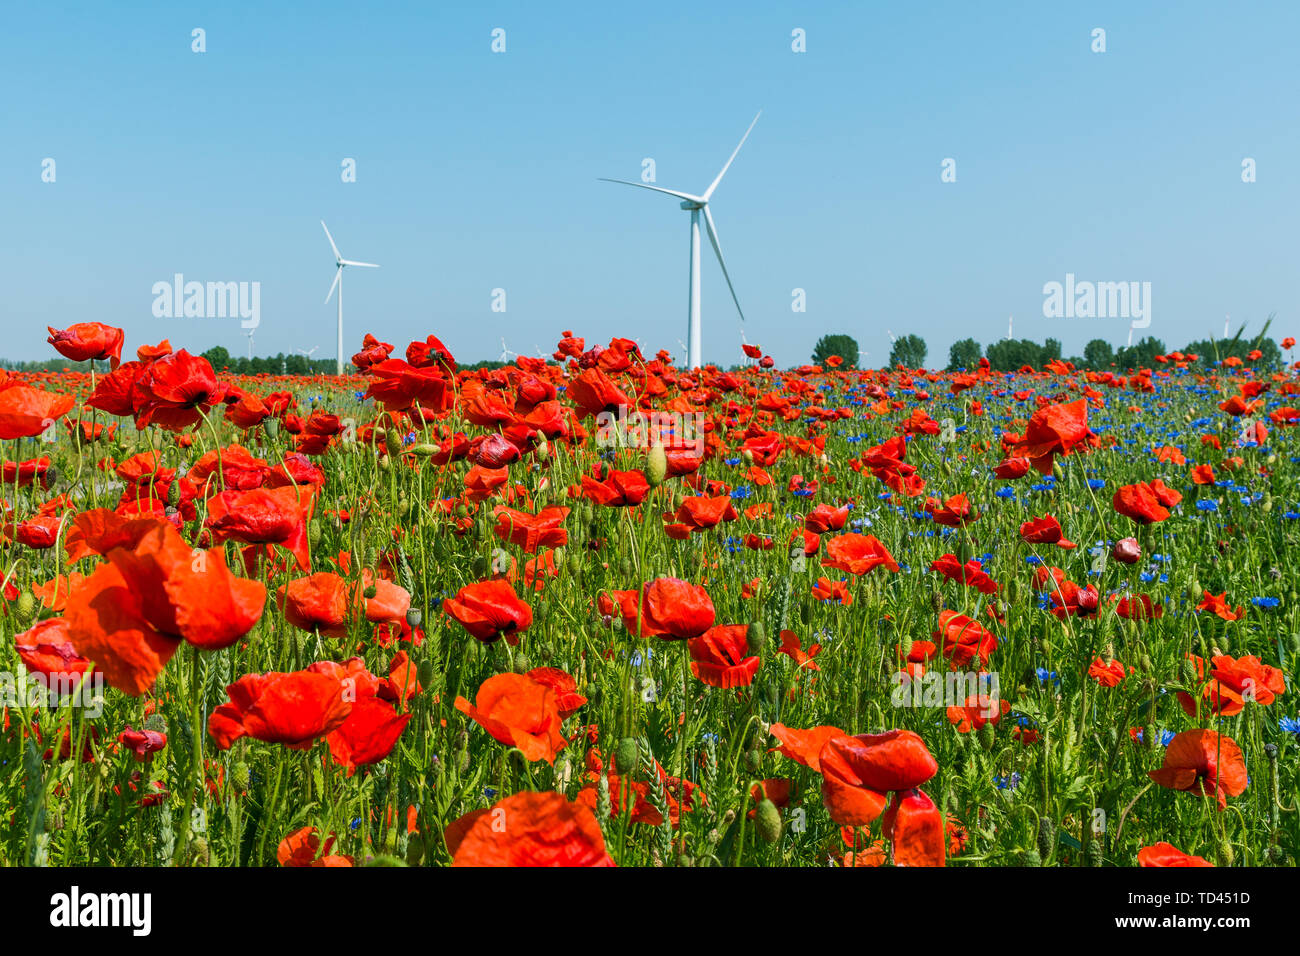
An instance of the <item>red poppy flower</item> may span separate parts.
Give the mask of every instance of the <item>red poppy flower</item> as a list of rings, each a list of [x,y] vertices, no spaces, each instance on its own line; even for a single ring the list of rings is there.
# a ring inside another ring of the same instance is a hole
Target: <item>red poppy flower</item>
[[[480,687],[474,705],[461,696],[456,698],[455,707],[481,725],[499,742],[517,748],[529,762],[543,759],[552,765],[557,754],[568,742],[562,735],[558,696],[552,688],[525,675],[505,673],[488,678]]]
[[[406,410],[416,403],[427,408],[442,410],[445,402],[449,402],[451,390],[448,381],[436,367],[416,367],[399,359],[388,359],[371,365],[366,372],[373,378],[363,398],[373,398],[390,411]]]
[[[893,861],[896,866],[918,866],[941,867],[945,865],[945,852],[947,844],[947,829],[943,816],[928,795],[917,788],[896,793],[882,821],[882,834],[893,843]]]
[[[203,649],[216,650],[229,646],[253,627],[264,609],[266,590],[262,583],[233,576],[219,547],[206,551],[193,549],[170,522],[150,517],[127,520],[101,509],[81,514],[75,520],[81,544],[108,559],[71,594],[66,615],[69,638],[79,653],[93,661],[110,685],[135,696],[147,689],[183,640]]]
[[[1149,771],[1149,776],[1158,784],[1169,789],[1189,792],[1204,796],[1215,795],[1221,809],[1226,807],[1226,797],[1240,795],[1247,788],[1247,774],[1242,752],[1234,740],[1210,730],[1196,729],[1177,734],[1166,749],[1161,769]]]
[[[1035,544],[1055,544],[1064,549],[1074,549],[1078,545],[1064,538],[1061,526],[1056,518],[1050,515],[1046,515],[1040,518],[1035,518],[1023,523],[1020,527],[1020,536],[1026,543]]]
[[[987,661],[998,645],[998,638],[973,619],[946,608],[939,615],[939,631],[934,632],[933,636],[941,639],[941,650],[944,656],[950,659],[958,666]]]
[[[216,541],[235,540],[251,545],[277,544],[292,553],[300,571],[310,570],[310,562],[307,526],[313,506],[314,494],[311,485],[301,490],[290,485],[270,489],[230,490],[217,494],[209,500],[208,517],[203,526],[212,531]]]
[[[356,700],[344,722],[326,737],[331,756],[334,762],[346,768],[348,776],[352,776],[358,767],[376,763],[388,757],[412,714],[398,714],[392,704],[371,695]]]
[[[143,368],[132,384],[131,402],[137,428],[142,430],[152,423],[170,431],[180,432],[200,421],[221,398],[223,394],[208,359],[181,350],[154,361]]]
[[[277,601],[289,623],[305,631],[318,632],[323,636],[340,637],[347,634],[348,606],[348,587],[343,578],[333,572],[319,572],[308,576],[295,579],[277,590]]]
[[[51,618],[36,623],[26,631],[16,634],[14,639],[19,656],[29,672],[42,675],[47,679],[49,687],[67,685],[66,689],[72,690],[80,683],[80,679],[92,662],[78,654],[70,640],[67,621],[63,618]]]
[[[611,507],[627,507],[639,505],[649,493],[650,487],[643,473],[639,470],[619,471],[611,470],[603,481],[597,481],[584,474],[581,480],[583,496],[589,498],[599,504]]]
[[[499,538],[522,548],[526,554],[534,554],[541,548],[564,547],[568,541],[568,531],[561,527],[570,510],[566,507],[548,507],[535,515],[499,505],[495,510],[496,520],[495,534]]]
[[[448,598],[443,603],[443,609],[477,639],[486,643],[492,643],[504,637],[508,644],[515,647],[519,641],[519,635],[530,627],[532,622],[532,611],[530,606],[519,598],[509,583],[499,578],[463,586],[454,598]]]
[[[332,833],[322,845],[316,829],[312,827],[303,827],[284,838],[277,847],[277,860],[280,865],[290,867],[349,867],[354,865],[351,857],[329,854],[335,841],[335,837]]]
[[[1125,667],[1119,660],[1113,659],[1109,662],[1104,661],[1100,656],[1091,663],[1088,674],[1103,687],[1113,687],[1118,685],[1126,675]]]
[[[777,752],[819,773],[821,772],[820,758],[824,747],[830,739],[845,736],[844,731],[838,727],[827,725],[804,729],[790,728],[776,722],[770,726],[770,731],[781,743],[781,747],[775,748]]]
[[[50,334],[47,340],[61,355],[73,361],[100,360],[109,360],[111,368],[116,369],[120,363],[121,351],[124,341],[124,331],[98,322],[75,323],[62,331],[47,326]]]
[[[999,586],[983,569],[978,559],[972,559],[962,566],[955,554],[945,554],[931,564],[931,569],[940,573],[952,580],[974,588],[984,594],[994,594],[999,590]]]
[[[704,588],[679,579],[664,577],[645,584],[638,631],[637,590],[616,592],[624,625],[630,632],[642,637],[656,636],[666,640],[687,640],[698,637],[713,626],[716,615],[712,600]]]
[[[319,662],[302,671],[286,673],[274,672],[246,675],[227,687],[228,702],[219,706],[208,720],[208,731],[219,749],[226,750],[237,740],[246,735],[268,743],[280,743],[291,749],[308,749],[314,741],[340,728],[353,710],[356,692],[345,683],[339,665],[323,666],[331,662]]]
[[[701,636],[689,640],[687,646],[692,661],[691,672],[706,685],[726,689],[751,685],[760,663],[759,657],[748,655],[747,648],[748,625],[725,625],[711,628]]]
[[[830,531],[841,531],[848,520],[849,510],[847,506],[835,508],[825,504],[819,504],[805,518],[805,529],[820,534]]]
[[[1095,437],[1087,426],[1087,400],[1082,398],[1072,403],[1048,405],[1036,411],[1029,421],[1023,439],[1015,446],[1015,456],[1028,458],[1032,466],[1044,475],[1052,474],[1055,454],[1068,455],[1076,448],[1094,441]]]
[[[38,436],[48,428],[50,423],[60,418],[70,410],[75,401],[73,396],[44,391],[20,384],[17,380],[0,375],[0,439],[11,439]]]
[[[557,668],[542,667],[531,670],[526,675],[535,681],[551,688],[556,694],[557,706],[561,719],[566,719],[571,716],[587,703],[587,698],[578,693],[575,679],[565,671]]]
[[[833,601],[845,607],[853,605],[853,598],[849,592],[845,581],[832,581],[825,577],[819,577],[812,589],[813,598],[824,601]]]
[[[839,569],[855,575],[864,575],[882,565],[892,572],[898,573],[899,566],[885,546],[873,535],[864,535],[853,532],[829,539],[826,543],[826,555],[822,560],[822,566]]]
[[[1139,850],[1137,856],[1139,867],[1212,867],[1215,865],[1199,856],[1188,855],[1171,844],[1166,842],[1159,842],[1150,846],[1144,847]]]
[[[473,811],[449,825],[445,830],[444,839],[453,857],[452,866],[498,867],[531,867],[540,866],[591,867],[614,866],[606,850],[600,825],[588,806],[569,802],[563,794],[552,792],[521,792],[500,801],[489,809]]]
[[[1159,479],[1151,483],[1139,483],[1120,487],[1114,493],[1112,503],[1116,512],[1144,525],[1165,520],[1171,515],[1167,509],[1179,503],[1182,499],[1181,494],[1164,486]]]

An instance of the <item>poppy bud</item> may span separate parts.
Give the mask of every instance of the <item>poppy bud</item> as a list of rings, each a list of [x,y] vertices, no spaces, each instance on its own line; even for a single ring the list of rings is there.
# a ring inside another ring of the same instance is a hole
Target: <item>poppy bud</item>
[[[1038,835],[1038,851],[1043,859],[1049,859],[1054,851],[1056,846],[1057,833],[1055,825],[1052,820],[1046,817],[1042,817],[1039,824]]]
[[[755,656],[760,656],[766,647],[767,641],[765,626],[759,621],[754,621],[748,625],[746,633],[747,648],[750,655]]]
[[[665,480],[667,469],[667,461],[665,449],[661,442],[656,441],[647,452],[645,463],[645,473],[648,484],[652,487],[657,487]]]
[[[1104,862],[1104,848],[1099,837],[1094,836],[1089,843],[1087,852],[1088,862],[1091,867],[1101,867]]]
[[[903,658],[907,659],[910,655],[913,645],[913,639],[910,633],[906,633],[900,638],[899,649]]]
[[[1285,862],[1286,858],[1285,852],[1277,843],[1269,846],[1267,853],[1268,858],[1274,865],[1279,865]]]
[[[389,455],[397,458],[401,452],[401,438],[398,434],[396,428],[390,427],[384,431],[384,438],[386,449]]]
[[[167,504],[174,508],[178,506],[180,502],[180,488],[178,482],[173,482],[168,486],[167,495]]]
[[[1056,461],[1053,461],[1052,473],[1055,480],[1059,482],[1064,480],[1065,476],[1064,470],[1060,463]]]
[[[363,592],[364,599],[373,599],[377,594],[377,585],[372,584],[365,588]]]
[[[206,866],[209,861],[209,851],[207,843],[205,839],[201,837],[196,837],[190,841],[189,848],[189,856],[191,864],[195,866]]]
[[[977,729],[977,739],[982,749],[986,752],[990,752],[993,748],[995,741],[995,728],[992,721],[986,721]]]
[[[548,442],[544,436],[534,450],[534,454],[537,461],[545,463],[549,458],[550,450]]]
[[[455,505],[454,513],[457,518],[464,518],[469,516],[469,510],[467,505],[462,502]]]
[[[782,831],[782,823],[779,811],[775,804],[769,799],[764,798],[757,806],[755,822],[758,834],[765,842],[770,844],[779,841]]]
[[[754,741],[754,745],[745,754],[745,764],[746,768],[750,773],[757,774],[761,772],[762,768],[762,764],[763,754],[757,736]]]
[[[1037,848],[1031,848],[1020,852],[1020,865],[1026,867],[1042,867],[1042,858]]]
[[[626,775],[634,772],[637,768],[639,756],[638,751],[638,743],[635,737],[626,737],[619,740],[614,755],[614,765],[617,772]]]
[[[1152,674],[1154,670],[1154,666],[1149,654],[1143,653],[1139,659],[1139,669],[1145,674]]]
[[[313,520],[309,523],[308,534],[309,542],[310,546],[314,548],[319,545],[322,537],[322,527],[319,520]]]
[[[145,720],[143,725],[143,729],[149,731],[166,734],[168,730],[168,725],[165,716],[160,713],[155,713],[148,716]]]
[[[427,458],[438,454],[440,450],[440,446],[436,444],[426,443],[421,443],[413,446],[411,449],[412,454],[420,458]]]
[[[1232,865],[1235,858],[1235,854],[1232,845],[1228,840],[1225,839],[1220,841],[1217,847],[1217,856],[1219,865],[1227,867]]]
[[[1194,687],[1197,682],[1197,678],[1195,666],[1193,662],[1190,658],[1186,658],[1182,661],[1181,674],[1183,683],[1189,687]]]
[[[435,668],[432,660],[422,660],[417,667],[417,681],[421,686],[431,684],[435,675]]]
[[[29,589],[25,589],[20,592],[18,597],[15,602],[15,610],[20,619],[26,620],[35,612],[35,597]]]
[[[1198,581],[1193,580],[1187,585],[1186,594],[1188,600],[1199,602],[1202,598],[1204,593]]]
[[[512,667],[513,673],[524,675],[531,669],[530,663],[526,655],[521,651],[516,651],[514,655]]]
[[[423,841],[418,833],[409,834],[405,858],[408,866],[417,866],[424,854],[424,846]]]
[[[476,578],[485,578],[488,574],[490,570],[490,564],[487,557],[480,554],[475,557],[471,566],[473,572]]]
[[[391,462],[389,457],[379,458],[377,465],[380,471],[389,471],[391,467]]]
[[[1119,562],[1126,564],[1134,564],[1141,558],[1141,548],[1136,538],[1128,537],[1116,541],[1112,549],[1112,557]]]

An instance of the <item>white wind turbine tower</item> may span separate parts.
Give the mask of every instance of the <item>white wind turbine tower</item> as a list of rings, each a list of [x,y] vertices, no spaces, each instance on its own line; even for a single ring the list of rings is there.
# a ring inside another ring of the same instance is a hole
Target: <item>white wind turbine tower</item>
[[[248,359],[252,359],[254,335],[254,329],[250,329],[248,332],[244,333],[248,339]]]
[[[337,350],[336,372],[341,376],[343,371],[343,331],[342,276],[345,266],[354,266],[378,268],[377,264],[344,259],[322,219],[321,223],[335,256],[336,262],[336,275],[325,300],[327,304],[337,287],[338,291]]]
[[[717,176],[702,195],[696,195],[639,182],[600,178],[605,181],[639,187],[673,196],[681,200],[681,209],[691,212],[689,276],[687,369],[693,369],[702,366],[700,299],[700,218],[702,213],[709,238],[742,321],[744,316],[724,261],[715,224],[708,207],[709,200],[737,155],[761,114],[761,110],[755,117],[739,143]]]
[[[502,350],[499,360],[503,363],[508,363],[510,356],[518,357],[518,353],[508,350],[504,337],[500,338]]]
[[[1008,323],[1008,327],[1007,340],[1011,340],[1013,337],[1013,315],[1009,315]]]

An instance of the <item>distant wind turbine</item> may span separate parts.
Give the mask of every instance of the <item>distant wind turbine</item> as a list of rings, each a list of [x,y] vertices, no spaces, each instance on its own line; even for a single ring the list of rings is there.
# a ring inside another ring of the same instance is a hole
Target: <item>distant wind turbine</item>
[[[252,359],[254,336],[254,329],[251,329],[245,333],[248,339],[248,356],[250,360]]]
[[[1225,339],[1228,337],[1230,316],[1225,315],[1225,322],[1223,336]]]
[[[891,330],[887,329],[887,333],[891,339],[891,343],[896,343],[898,338],[893,334]]]
[[[702,195],[696,195],[644,183],[603,178],[600,180],[644,188],[681,199],[681,209],[691,212],[688,314],[688,341],[686,368],[691,369],[701,367],[702,361],[700,299],[700,218],[702,213],[709,238],[742,321],[744,316],[724,261],[715,224],[708,206],[711,197],[740,150],[761,114],[761,110],[755,117],[739,143],[717,176]]]
[[[501,338],[502,351],[499,360],[503,363],[508,362],[510,356],[518,357],[518,353],[508,350],[504,337]]]
[[[342,294],[342,276],[345,266],[354,266],[378,268],[377,264],[344,259],[322,219],[321,223],[335,256],[336,262],[336,275],[324,302],[328,303],[336,288],[338,289],[337,316],[337,355],[336,368],[337,374],[341,376],[343,371],[343,317]]]
[[[1008,323],[1008,327],[1007,340],[1011,340],[1013,337],[1013,315],[1009,315]]]
[[[1131,321],[1128,336],[1128,340],[1127,345],[1131,348],[1132,344],[1134,325]]]
[[[296,349],[294,350],[298,353],[309,359],[310,359],[314,352],[318,350],[320,346],[313,346],[310,350]]]

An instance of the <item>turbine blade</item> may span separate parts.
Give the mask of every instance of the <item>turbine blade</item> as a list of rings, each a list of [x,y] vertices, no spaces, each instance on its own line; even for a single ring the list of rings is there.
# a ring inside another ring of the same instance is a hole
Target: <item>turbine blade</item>
[[[696,202],[704,202],[704,197],[697,196],[683,192],[668,189],[644,183],[612,179],[600,177],[597,181],[603,181],[639,187],[673,196],[687,201]]]
[[[339,260],[340,264],[350,266],[372,267],[375,268],[381,267],[377,264],[343,259]]]
[[[742,310],[736,293],[725,264],[712,215],[707,205],[703,209],[708,235],[729,288],[741,319],[744,322],[743,308]]]
[[[336,270],[334,280],[324,301],[327,305],[334,293],[335,289],[340,282],[342,270],[342,266],[339,266]]]
[[[337,260],[341,260],[341,255],[330,233],[322,219],[321,224]]]
[[[756,115],[739,143],[722,169],[703,195],[703,198],[706,202],[714,192],[736,157],[744,143],[747,139],[761,114],[761,110]]]

